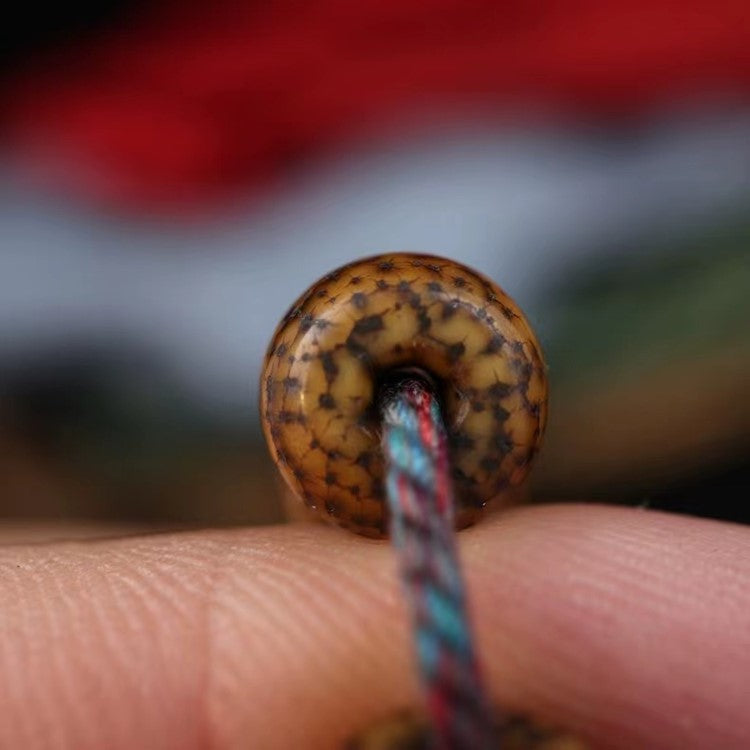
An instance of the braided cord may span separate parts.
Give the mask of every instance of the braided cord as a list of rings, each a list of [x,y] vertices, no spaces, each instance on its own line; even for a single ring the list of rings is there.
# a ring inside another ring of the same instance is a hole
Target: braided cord
[[[464,587],[457,556],[453,523],[454,514],[446,435],[437,399],[426,384],[415,378],[408,378],[389,389],[381,401],[386,478],[392,540],[398,553],[403,580],[412,612],[418,667],[427,698],[427,706],[433,728],[433,747],[440,750],[496,750],[499,746],[493,736],[490,714],[478,671],[467,614]]]

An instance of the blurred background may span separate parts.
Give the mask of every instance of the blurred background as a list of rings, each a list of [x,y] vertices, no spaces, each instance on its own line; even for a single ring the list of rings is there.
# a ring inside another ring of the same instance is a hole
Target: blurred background
[[[269,334],[294,297],[321,274],[353,258],[384,250],[422,250],[456,258],[491,275],[520,303],[539,333],[550,367],[552,398],[548,437],[533,480],[536,499],[606,500],[750,523],[750,398],[750,16],[746,1],[609,0],[602,2],[415,0],[185,3],[107,0],[95,6],[73,0],[44,11],[29,3],[5,23],[0,88],[0,518],[7,528],[33,520],[54,525],[115,522],[148,528],[267,523],[283,518],[279,492],[258,424],[257,379]]]

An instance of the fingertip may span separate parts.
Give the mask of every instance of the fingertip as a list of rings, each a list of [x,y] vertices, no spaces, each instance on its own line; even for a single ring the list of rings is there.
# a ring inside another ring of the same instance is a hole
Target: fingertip
[[[41,748],[52,727],[75,748],[189,747],[334,748],[374,721],[397,710],[419,705],[419,692],[413,672],[408,614],[403,604],[395,561],[387,542],[375,542],[320,525],[301,524],[275,528],[183,534],[84,544],[18,547],[0,553],[4,635],[0,649],[0,712],[0,746]],[[504,707],[577,732],[596,746],[686,748],[750,746],[750,723],[745,712],[750,632],[748,529],[649,512],[592,506],[550,506],[509,511],[458,535],[481,656],[493,699]]]
[[[513,710],[531,711],[577,731],[594,742],[620,747],[744,747],[750,743],[750,724],[742,707],[747,699],[745,676],[750,668],[750,605],[746,583],[750,581],[749,534],[743,527],[640,510],[588,505],[567,505],[515,510],[490,522],[464,543],[466,567],[475,607],[477,629],[490,683],[499,700]]]

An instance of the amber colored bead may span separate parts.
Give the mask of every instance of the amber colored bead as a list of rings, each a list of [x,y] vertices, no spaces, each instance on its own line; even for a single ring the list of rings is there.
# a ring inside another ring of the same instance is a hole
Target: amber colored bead
[[[438,387],[448,433],[456,503],[456,523],[460,528],[473,522],[486,503],[505,488],[522,482],[538,449],[546,421],[547,405],[546,370],[539,345],[519,307],[490,279],[452,260],[417,254],[388,254],[353,262],[321,278],[293,304],[272,337],[261,375],[261,417],[270,450],[289,486],[311,507],[358,533],[378,537],[387,532],[379,422],[375,402],[378,386],[389,373],[403,367],[418,367],[431,375]]]

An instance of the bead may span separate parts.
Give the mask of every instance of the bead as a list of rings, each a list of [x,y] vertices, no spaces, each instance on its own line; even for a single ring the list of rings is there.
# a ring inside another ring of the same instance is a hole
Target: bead
[[[519,484],[526,476],[541,439],[547,415],[546,370],[538,342],[518,306],[489,279],[455,261],[419,254],[388,254],[353,262],[321,278],[293,304],[273,335],[263,367],[260,393],[263,429],[273,457],[290,487],[306,504],[356,532],[379,538],[387,532],[379,422],[375,402],[379,385],[395,368],[416,367],[428,373],[436,384],[448,432],[456,506],[456,523],[459,528],[474,522],[485,504],[508,486]]]
[[[417,750],[431,747],[432,731],[426,718],[414,712],[403,711],[398,714],[390,716],[350,739],[346,746],[350,750],[393,750],[393,748]],[[567,731],[541,725],[527,718],[508,714],[502,711],[495,718],[497,741],[496,748],[506,750],[585,750],[588,746]]]

